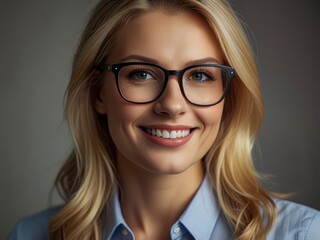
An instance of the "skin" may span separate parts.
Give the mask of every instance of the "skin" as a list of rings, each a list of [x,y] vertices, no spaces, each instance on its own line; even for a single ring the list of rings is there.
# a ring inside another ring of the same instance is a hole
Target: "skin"
[[[117,148],[117,170],[119,174],[121,190],[120,202],[123,216],[135,235],[136,239],[170,239],[170,229],[184,211],[199,187],[204,177],[204,171],[201,159],[213,144],[219,129],[223,108],[223,102],[210,107],[201,107],[190,104],[182,95],[176,76],[170,76],[167,87],[159,99],[154,102],[146,104],[135,104],[129,103],[122,99],[117,90],[113,73],[105,72],[103,76],[103,85],[95,107],[98,113],[108,115],[108,124],[111,136]],[[117,40],[111,54],[107,57],[106,64],[112,64],[127,61],[146,61],[155,63],[169,69],[179,70],[196,63],[223,63],[222,52],[214,35],[205,22],[199,17],[183,11],[172,14],[157,10],[138,17],[120,29],[117,34]],[[184,144],[177,146],[156,143],[148,138],[146,133],[140,127],[160,127],[172,129],[184,126],[192,129],[192,135]]]

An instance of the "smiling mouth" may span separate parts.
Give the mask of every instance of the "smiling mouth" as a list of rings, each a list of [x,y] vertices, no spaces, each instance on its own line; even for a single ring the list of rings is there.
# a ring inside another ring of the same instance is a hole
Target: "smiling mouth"
[[[148,134],[155,137],[162,138],[171,139],[182,138],[186,137],[191,133],[192,129],[178,130],[167,130],[163,129],[147,128],[143,128],[144,131]]]

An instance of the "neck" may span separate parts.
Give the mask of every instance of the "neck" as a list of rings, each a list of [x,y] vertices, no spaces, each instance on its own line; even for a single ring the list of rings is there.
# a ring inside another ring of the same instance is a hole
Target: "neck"
[[[169,239],[170,228],[179,218],[190,202],[198,189],[204,177],[203,168],[200,161],[181,173],[175,174],[155,174],[134,166],[127,162],[118,164],[118,168],[120,179],[120,202],[123,215],[127,223],[135,235],[136,239]]]

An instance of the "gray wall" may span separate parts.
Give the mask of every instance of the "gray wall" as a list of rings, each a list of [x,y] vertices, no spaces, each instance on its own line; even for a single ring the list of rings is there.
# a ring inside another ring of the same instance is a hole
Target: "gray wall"
[[[55,1],[43,0],[15,0],[5,1],[1,0],[0,9],[0,137],[0,239],[4,239],[8,232],[16,221],[23,216],[47,207],[49,200],[49,193],[56,174],[71,147],[71,142],[66,124],[63,120],[63,98],[70,71],[72,57],[87,15],[97,0],[59,0]],[[59,203],[59,198],[54,193],[53,204]]]
[[[49,192],[56,174],[71,146],[70,139],[66,125],[63,121],[63,96],[69,75],[72,56],[88,12],[97,0],[82,0],[54,1],[32,0],[28,1],[16,0],[1,0],[0,9],[0,151],[0,239],[4,239],[8,232],[18,218],[44,208],[48,206]],[[265,99],[266,117],[260,133],[256,150],[256,166],[264,173],[271,174],[272,189],[284,192],[298,192],[294,200],[320,209],[320,184],[319,177],[320,163],[319,142],[320,104],[319,50],[320,34],[319,3],[312,1],[273,0],[265,1],[234,0],[232,3],[255,36],[253,41]],[[53,204],[60,203],[59,198],[54,193]]]
[[[255,0],[232,0],[231,3],[247,26],[248,31],[255,35],[250,34],[256,54],[257,61],[265,103],[265,119],[258,140],[258,150],[256,156],[256,164],[260,171],[272,175],[268,185],[275,191],[296,193],[292,200],[309,205],[320,210],[320,125],[320,76],[319,72],[320,66],[320,2],[316,0],[307,0],[303,1],[293,0]]]

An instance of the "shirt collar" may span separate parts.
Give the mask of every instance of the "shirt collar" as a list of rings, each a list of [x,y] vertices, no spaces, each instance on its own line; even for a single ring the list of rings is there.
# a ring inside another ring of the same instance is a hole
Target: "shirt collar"
[[[181,216],[177,222],[182,224],[192,236],[196,239],[209,239],[217,220],[219,215],[220,209],[215,193],[214,193],[209,179],[206,175],[200,187],[193,198],[185,211]],[[119,194],[116,190],[107,203],[106,207],[105,212],[106,219],[104,220],[105,226],[105,233],[106,239],[112,239],[112,237],[120,226],[124,227],[133,235],[125,221],[122,214],[119,199]]]
[[[210,239],[213,229],[218,219],[220,210],[220,206],[218,202],[215,194],[213,191],[212,186],[208,177],[206,176],[196,194],[187,208],[178,221],[182,223],[195,239]]]
[[[116,236],[118,230],[120,226],[124,227],[126,229],[133,235],[130,230],[123,217],[121,210],[118,190],[116,190],[112,195],[107,203],[106,208],[104,213],[106,218],[103,220],[103,224],[105,224],[105,234],[102,234],[106,237],[103,239],[112,239],[115,234]]]

